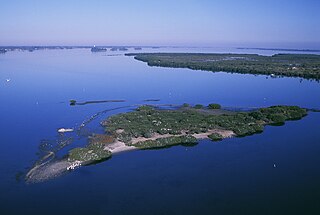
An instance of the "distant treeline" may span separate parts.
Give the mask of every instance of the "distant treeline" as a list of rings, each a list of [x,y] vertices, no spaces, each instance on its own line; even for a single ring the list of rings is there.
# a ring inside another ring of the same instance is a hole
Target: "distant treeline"
[[[195,70],[202,70],[216,72],[221,71],[234,73],[255,74],[259,74],[276,76],[297,77],[301,77],[307,79],[311,79],[320,80],[320,55],[304,54],[278,54],[271,56],[263,56],[255,54],[215,54],[193,53],[131,53],[126,56],[134,56],[135,59],[145,62],[150,66],[155,66],[179,68],[187,68]]]
[[[92,48],[89,46],[0,46],[0,53],[2,49],[4,52],[11,51],[27,51],[32,52],[38,50],[48,50],[63,49],[67,49],[84,48]]]
[[[294,49],[278,48],[257,48],[241,47],[243,48],[238,48],[236,49],[245,50],[255,50],[272,51],[284,51],[293,52],[291,51],[298,52],[320,52],[320,50],[316,49]]]

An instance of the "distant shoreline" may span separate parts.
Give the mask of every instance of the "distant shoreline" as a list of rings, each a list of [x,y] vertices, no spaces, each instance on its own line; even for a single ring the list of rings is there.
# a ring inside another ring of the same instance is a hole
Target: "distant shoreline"
[[[245,74],[264,75],[268,75],[273,78],[278,77],[298,77],[308,79],[320,80],[320,55],[316,54],[275,54],[271,56],[265,56],[257,54],[246,54],[224,53],[129,53],[125,56],[132,56],[139,61],[146,62],[150,66],[177,68],[186,68],[194,70],[198,70],[216,72],[224,72]]]
[[[246,47],[239,47],[236,49],[245,50],[254,50],[271,51],[285,51],[292,52],[290,51],[295,52],[320,52],[320,50],[314,49],[294,49],[278,48],[262,48],[256,47],[252,48]]]
[[[111,51],[119,50],[126,51],[126,49],[131,48],[135,50],[141,50],[145,48],[155,49],[164,48],[174,48],[174,49],[178,48],[192,49],[197,48],[202,49],[200,48],[206,49],[210,48],[214,49],[218,47],[200,46],[156,46],[140,45],[142,46],[136,45],[100,45],[96,46],[92,45],[1,45],[0,50],[3,53],[10,51],[27,51],[32,52],[38,50],[52,50],[75,49],[90,49],[94,48],[101,49],[108,49]],[[272,48],[254,47],[223,47],[228,49],[249,50],[272,51],[276,51],[297,52],[301,52],[320,53],[320,49],[312,49],[304,48],[300,49],[294,48]]]

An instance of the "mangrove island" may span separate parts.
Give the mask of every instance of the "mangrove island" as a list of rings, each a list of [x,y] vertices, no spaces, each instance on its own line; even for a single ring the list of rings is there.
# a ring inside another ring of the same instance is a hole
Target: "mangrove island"
[[[86,146],[73,148],[61,159],[53,159],[58,151],[51,151],[44,156],[30,169],[26,175],[26,181],[29,183],[39,182],[53,178],[78,167],[104,161],[112,157],[112,155],[121,152],[140,149],[141,150],[165,148],[177,145],[190,146],[196,145],[200,139],[209,139],[213,141],[220,141],[226,138],[237,137],[241,137],[263,132],[265,125],[282,125],[289,120],[297,120],[307,115],[307,109],[301,108],[297,106],[274,106],[256,109],[249,111],[233,111],[222,109],[220,105],[215,103],[204,106],[199,104],[192,106],[187,103],[173,109],[165,109],[157,106],[143,105],[130,112],[122,113],[111,116],[100,123],[105,129],[105,134],[90,134],[88,137],[88,142]],[[71,139],[67,137],[59,147],[60,149],[71,143]]]
[[[105,130],[105,134],[95,135],[89,138],[89,143],[86,147],[73,149],[69,152],[68,159],[71,162],[80,162],[87,163],[99,161],[109,158],[114,153],[136,149],[151,149],[167,147],[181,144],[183,145],[196,144],[198,140],[208,138],[214,141],[236,136],[241,137],[258,133],[263,132],[265,125],[282,125],[288,120],[297,120],[307,115],[307,110],[296,106],[275,106],[254,110],[247,112],[241,112],[222,110],[219,104],[210,104],[206,107],[197,105],[192,107],[184,103],[180,108],[173,110],[161,109],[150,106],[140,106],[134,111],[115,115],[108,118],[101,123]]]
[[[320,80],[320,55],[306,54],[278,54],[271,56],[265,56],[254,54],[216,54],[194,53],[131,53],[125,55],[132,56],[137,60],[145,62],[150,66],[154,66],[178,68],[188,68],[194,70],[202,70],[216,72],[222,71],[234,73],[255,74],[259,74],[276,76],[297,77],[303,77],[301,78]]]

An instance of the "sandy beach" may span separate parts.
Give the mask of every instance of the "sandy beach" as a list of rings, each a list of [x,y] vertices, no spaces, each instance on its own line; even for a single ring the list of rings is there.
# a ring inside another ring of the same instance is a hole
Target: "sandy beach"
[[[118,140],[114,141],[116,142],[106,144],[105,148],[103,149],[108,150],[113,154],[119,153],[121,152],[130,151],[138,149],[137,147],[133,146],[129,146],[125,143]],[[207,139],[209,135],[214,134],[214,133],[219,134],[224,138],[229,138],[235,136],[234,132],[230,130],[216,129],[211,129],[204,133],[192,134],[196,139]],[[180,136],[187,135],[187,131],[181,131],[183,132],[179,135],[166,134],[160,135],[162,134],[154,133],[150,138],[140,137],[136,138],[132,138],[130,144],[134,145],[135,144],[139,142],[144,142],[150,140],[155,140],[161,138],[166,138],[176,136]],[[116,132],[119,134],[124,130],[120,130]]]

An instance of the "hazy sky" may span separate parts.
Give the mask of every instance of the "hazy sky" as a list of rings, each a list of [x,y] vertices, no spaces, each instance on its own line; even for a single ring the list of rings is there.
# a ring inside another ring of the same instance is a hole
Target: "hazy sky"
[[[307,48],[320,47],[320,0],[175,0],[122,0],[53,0],[49,1],[43,0],[0,0],[0,45],[132,45],[177,45],[200,46],[248,45],[253,46],[264,46],[303,47]]]

